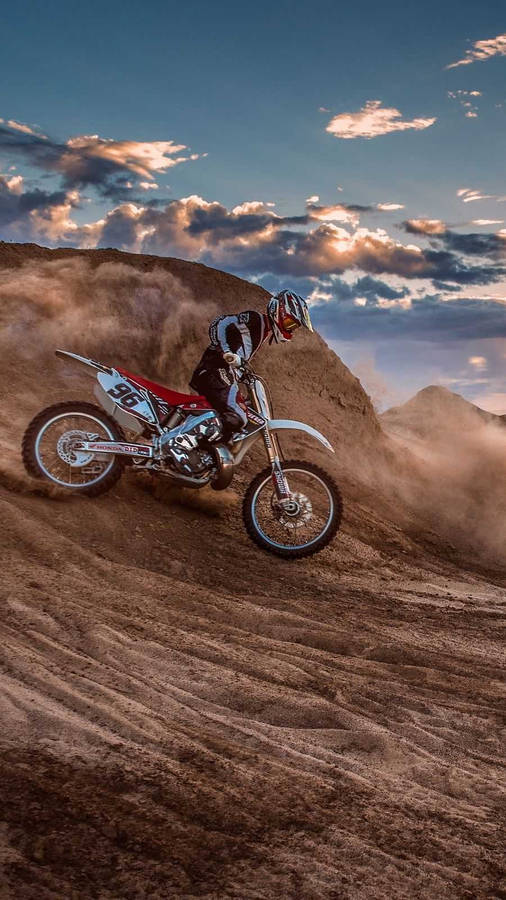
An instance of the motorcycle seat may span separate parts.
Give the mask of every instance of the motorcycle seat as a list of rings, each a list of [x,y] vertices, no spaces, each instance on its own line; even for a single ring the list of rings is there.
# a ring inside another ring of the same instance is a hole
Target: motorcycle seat
[[[157,383],[145,378],[131,373],[126,370],[117,367],[117,371],[124,375],[134,382],[146,388],[161,399],[166,401],[171,406],[181,406],[194,409],[213,409],[204,396],[193,394],[185,394],[174,391]]]

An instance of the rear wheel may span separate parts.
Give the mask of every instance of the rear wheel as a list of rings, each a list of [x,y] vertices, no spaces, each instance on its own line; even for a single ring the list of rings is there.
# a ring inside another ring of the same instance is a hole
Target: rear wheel
[[[96,496],[109,490],[122,475],[123,461],[120,456],[107,453],[97,453],[76,449],[74,445],[80,441],[97,440],[125,441],[122,429],[107,413],[92,404],[81,402],[68,402],[52,406],[39,413],[29,424],[22,441],[22,455],[24,466],[30,475],[37,478],[44,478],[61,488],[90,496]]]
[[[340,526],[342,515],[342,499],[338,486],[326,472],[312,463],[289,460],[281,464],[289,486],[291,495],[288,502],[280,504],[273,486],[271,467],[266,468],[255,477],[247,489],[243,503],[243,517],[246,528],[252,540],[264,550],[288,559],[302,558],[318,552],[330,543]]]

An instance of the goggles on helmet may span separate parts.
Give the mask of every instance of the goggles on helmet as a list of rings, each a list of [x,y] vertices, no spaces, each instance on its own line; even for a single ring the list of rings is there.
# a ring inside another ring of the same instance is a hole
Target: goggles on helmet
[[[292,315],[286,314],[282,319],[282,326],[284,330],[290,333],[300,327],[300,322],[296,320]]]

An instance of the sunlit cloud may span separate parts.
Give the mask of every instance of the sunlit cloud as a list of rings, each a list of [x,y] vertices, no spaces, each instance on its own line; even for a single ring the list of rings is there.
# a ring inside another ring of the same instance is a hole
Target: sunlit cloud
[[[356,227],[359,222],[359,213],[356,209],[345,204],[326,205],[318,205],[319,198],[316,195],[308,199],[306,206],[309,217],[313,220],[329,222],[337,222],[346,223]]]
[[[416,244],[395,239],[383,229],[360,226],[359,216],[363,212],[378,212],[378,205],[307,203],[301,215],[279,216],[269,203],[258,200],[244,201],[228,210],[223,204],[196,195],[154,204],[136,199],[123,201],[93,222],[76,222],[72,214],[84,200],[75,188],[51,192],[25,191],[20,175],[0,177],[0,220],[3,235],[12,240],[33,240],[38,236],[53,244],[89,247],[115,247],[125,250],[183,257],[256,278],[266,274],[304,278],[343,275],[357,270],[370,275],[397,276],[411,281],[430,279],[449,285],[483,285],[498,282],[506,272],[497,262],[506,255],[506,241],[501,234],[456,234],[438,219],[413,219],[404,225],[406,231],[429,238],[432,245],[424,250]],[[401,299],[402,293],[385,296],[386,301]],[[358,296],[368,296],[363,289]],[[441,248],[433,244],[441,240]]]
[[[83,158],[109,160],[121,168],[132,172],[144,178],[148,178],[151,172],[163,172],[181,163],[198,159],[200,154],[178,155],[189,148],[182,144],[176,144],[172,141],[154,141],[150,142],[128,141],[119,141],[101,138],[97,135],[83,135],[68,139],[66,146],[72,151],[69,155],[63,154],[60,160],[59,168],[64,174],[67,170],[71,173],[76,167],[76,160]]]
[[[447,226],[442,220],[436,219],[416,218],[406,220],[403,224],[406,231],[410,233],[417,234],[432,235],[443,234],[447,231]]]
[[[494,38],[486,40],[475,41],[471,48],[466,51],[463,58],[445,67],[446,69],[450,69],[461,66],[471,64],[477,61],[481,61],[489,59],[495,56],[506,56],[506,33],[503,33]]]
[[[79,193],[75,191],[69,191],[60,203],[34,209],[30,214],[30,228],[36,239],[42,239],[57,242],[63,237],[67,242],[79,230],[78,226],[71,218],[72,211],[79,205]]]
[[[506,310],[500,303],[480,299],[472,300],[458,298],[444,299],[438,295],[407,296],[396,298],[367,296],[359,291],[359,282],[355,285],[335,285],[334,297],[313,305],[311,313],[316,327],[324,333],[327,339],[350,341],[372,340],[376,343],[380,341],[400,340],[430,342],[443,347],[461,342],[470,347],[475,346],[481,341],[505,341],[506,337]],[[471,353],[465,357],[465,368],[458,380],[462,385],[462,379],[466,377],[475,384],[477,379],[487,387],[491,382],[490,376],[496,372],[497,364],[491,367],[485,355]],[[492,383],[501,384],[501,378],[497,377]]]
[[[449,98],[458,102],[467,118],[478,118],[478,109],[475,99],[482,96],[482,92],[475,90],[472,91],[459,89],[454,91],[448,91],[448,96]]]
[[[436,219],[432,220],[431,219],[411,219],[403,222],[401,227],[408,233],[424,235],[431,238],[431,246],[435,246],[439,243],[443,245],[445,249],[464,257],[478,257],[489,258],[493,260],[506,259],[506,244],[500,231],[495,233],[484,233],[474,232],[461,234],[452,229],[440,220]],[[489,220],[477,220],[485,223]]]
[[[126,199],[129,192],[137,188],[143,191],[158,187],[154,178],[183,163],[197,160],[207,154],[191,153],[186,145],[169,141],[142,141],[128,140],[118,141],[93,135],[81,135],[69,138],[64,144],[51,140],[28,126],[23,126],[10,120],[6,122],[0,119],[0,152],[11,155],[15,153],[24,158],[29,164],[62,177],[65,188],[69,190],[93,187],[104,196],[117,200]]]
[[[5,124],[12,130],[20,132],[24,134],[36,136],[42,140],[47,140],[46,136],[41,133],[38,129],[33,126],[18,122],[16,120],[10,119],[6,121],[2,118],[0,118],[0,123]]]
[[[465,188],[461,188],[456,191],[458,197],[465,203],[484,200],[491,199],[498,199],[495,195],[487,194],[482,193],[480,190]]]
[[[410,130],[422,130],[428,128],[436,122],[436,117],[428,118],[416,118],[412,120],[403,120],[401,112],[395,108],[383,107],[381,100],[371,100],[366,102],[365,106],[357,112],[343,113],[333,117],[326,127],[326,131],[341,139],[371,138],[395,132]]]
[[[376,204],[376,208],[381,211],[396,211],[405,208],[404,204],[402,204],[391,202],[380,203]]]
[[[38,189],[25,191],[22,176],[0,176],[0,226],[2,233],[12,240],[33,241],[41,240],[46,243],[68,242],[73,239],[78,243],[80,239],[80,229],[70,216],[80,203],[78,191],[57,191],[49,192]]]
[[[471,356],[468,358],[468,362],[476,371],[484,371],[487,367],[487,359],[482,356]]]
[[[14,194],[21,194],[23,191],[23,183],[24,179],[21,175],[11,176],[4,176],[0,174],[0,184],[4,186],[6,190]]]
[[[240,216],[254,214],[264,214],[268,208],[272,208],[275,204],[271,202],[257,201],[246,201],[234,207],[231,211],[232,215]]]

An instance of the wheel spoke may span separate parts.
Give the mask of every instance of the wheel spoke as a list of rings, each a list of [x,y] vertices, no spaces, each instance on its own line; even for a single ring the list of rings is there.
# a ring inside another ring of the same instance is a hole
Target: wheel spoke
[[[334,512],[334,500],[331,491],[323,479],[310,470],[289,465],[283,468],[290,487],[290,501],[284,505],[280,504],[273,489],[270,474],[259,484],[253,496],[251,509],[253,524],[264,541],[276,548],[295,551],[310,546],[322,538],[333,522]]]
[[[112,454],[104,459],[100,459],[92,452],[77,450],[73,446],[77,441],[93,440],[113,440],[114,435],[105,423],[88,413],[69,413],[58,415],[46,422],[40,430],[35,443],[35,456],[43,474],[55,483],[63,487],[88,487],[104,477],[112,467],[115,458]]]

